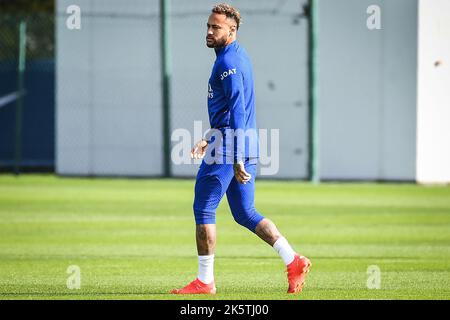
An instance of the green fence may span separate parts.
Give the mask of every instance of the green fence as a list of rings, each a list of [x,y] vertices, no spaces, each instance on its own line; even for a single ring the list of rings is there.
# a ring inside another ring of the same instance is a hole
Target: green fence
[[[34,13],[32,14],[0,14],[0,171],[13,171],[18,174],[21,170],[36,169],[52,170],[54,161],[54,58],[55,54],[54,17],[53,13]]]

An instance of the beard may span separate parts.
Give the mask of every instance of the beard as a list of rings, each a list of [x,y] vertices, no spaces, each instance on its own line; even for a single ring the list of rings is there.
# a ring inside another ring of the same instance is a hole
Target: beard
[[[224,47],[227,41],[227,37],[225,35],[224,37],[216,40],[214,39],[210,39],[213,41],[208,42],[207,40],[206,44],[208,48],[219,48]]]

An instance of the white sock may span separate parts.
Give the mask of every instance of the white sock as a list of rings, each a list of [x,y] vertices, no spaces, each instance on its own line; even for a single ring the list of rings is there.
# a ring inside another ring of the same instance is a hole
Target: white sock
[[[213,282],[214,278],[213,272],[214,266],[214,255],[206,255],[204,256],[198,256],[198,276],[197,278],[202,282],[206,284]]]
[[[286,265],[290,264],[294,259],[296,253],[292,248],[284,237],[280,237],[274,244],[273,247],[275,250],[280,256]]]

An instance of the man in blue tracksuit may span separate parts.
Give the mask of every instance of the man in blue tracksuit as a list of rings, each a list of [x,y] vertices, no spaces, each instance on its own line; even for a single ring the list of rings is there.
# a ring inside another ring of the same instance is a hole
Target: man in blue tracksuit
[[[251,63],[246,51],[236,42],[236,35],[241,19],[239,11],[227,4],[220,4],[213,7],[207,26],[206,46],[215,50],[216,58],[208,85],[208,110],[212,136],[197,143],[192,150],[192,158],[203,159],[197,175],[195,187],[195,197],[193,206],[196,224],[196,237],[199,265],[197,278],[182,289],[171,290],[176,294],[212,294],[216,293],[213,271],[216,236],[215,212],[225,192],[235,221],[253,232],[274,248],[281,257],[287,267],[289,287],[287,293],[298,293],[302,290],[307,272],[311,266],[309,259],[296,253],[277,229],[274,223],[257,212],[254,205],[255,180],[258,155],[258,147],[253,76]]]

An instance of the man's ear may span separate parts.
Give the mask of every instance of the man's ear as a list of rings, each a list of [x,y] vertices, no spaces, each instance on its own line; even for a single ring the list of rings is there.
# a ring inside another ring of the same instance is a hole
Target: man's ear
[[[231,37],[234,32],[235,34],[236,30],[236,25],[235,27],[234,25],[230,27],[230,31],[229,36]]]

